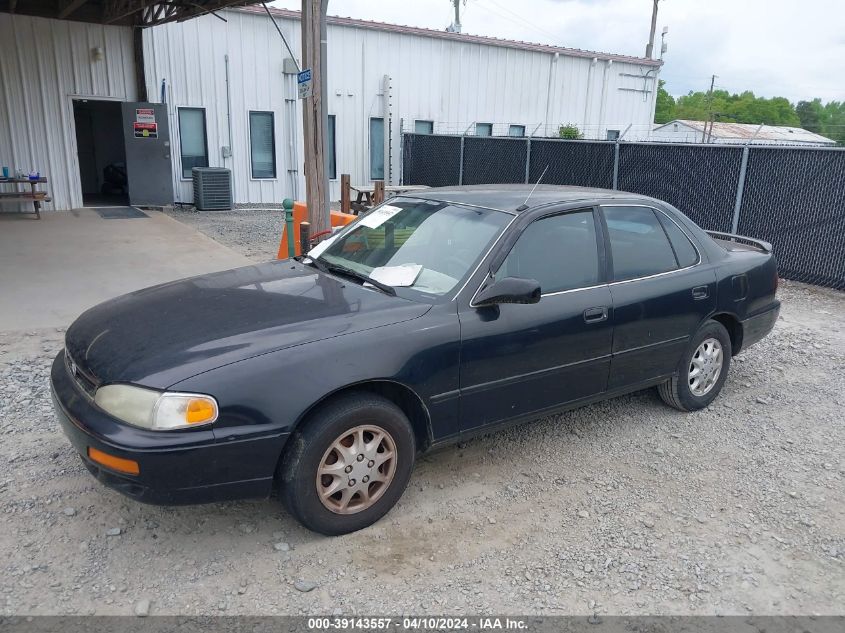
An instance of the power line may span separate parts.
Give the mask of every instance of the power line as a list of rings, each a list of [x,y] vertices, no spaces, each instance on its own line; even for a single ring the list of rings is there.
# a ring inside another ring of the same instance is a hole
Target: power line
[[[511,21],[516,20],[522,23],[522,25],[530,28],[537,32],[549,37],[554,41],[559,42],[560,36],[545,30],[518,14],[492,0],[485,0],[495,6],[509,14],[507,15],[480,3],[484,0],[480,0],[478,6],[487,11],[501,18]]]

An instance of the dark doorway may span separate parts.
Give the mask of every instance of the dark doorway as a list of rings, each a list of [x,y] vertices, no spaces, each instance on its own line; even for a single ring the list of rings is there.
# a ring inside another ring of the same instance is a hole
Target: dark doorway
[[[74,116],[83,203],[86,207],[125,206],[129,201],[125,151],[122,122],[121,102],[93,100],[73,100]]]

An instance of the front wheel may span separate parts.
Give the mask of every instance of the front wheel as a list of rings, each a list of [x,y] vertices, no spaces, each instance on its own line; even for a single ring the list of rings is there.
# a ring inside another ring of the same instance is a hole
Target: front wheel
[[[379,520],[400,498],[410,478],[416,450],[413,430],[405,414],[393,403],[376,395],[365,393],[351,393],[339,397],[316,410],[291,439],[280,469],[281,496],[289,510],[301,523],[310,529],[328,535],[340,535],[364,528]]]
[[[666,404],[683,411],[693,411],[706,407],[717,397],[727,377],[731,360],[731,342],[729,334],[722,324],[711,320],[703,324],[692,339],[678,367],[677,375],[658,387],[659,395]]]

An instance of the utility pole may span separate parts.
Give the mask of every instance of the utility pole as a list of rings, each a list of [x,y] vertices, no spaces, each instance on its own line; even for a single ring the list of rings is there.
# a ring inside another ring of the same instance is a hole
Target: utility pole
[[[659,0],[653,0],[653,7],[651,21],[649,41],[646,47],[645,57],[648,59],[653,59],[653,50],[656,30],[658,7]]]
[[[460,10],[460,0],[451,0],[454,6],[454,20],[452,24],[446,29],[448,32],[461,33]]]
[[[713,94],[715,82],[717,75],[713,74],[711,78],[711,82],[710,87],[708,92],[707,103],[707,117],[704,123],[704,130],[702,134],[702,143],[706,143],[707,131],[707,125],[711,118],[712,112],[712,108]]]
[[[301,22],[303,67],[312,71],[312,95],[303,100],[304,171],[306,187],[306,200],[311,231],[312,235],[330,229],[330,221],[328,175],[326,167],[326,159],[328,155],[326,92],[326,52],[327,48],[326,17],[328,0],[302,0]]]

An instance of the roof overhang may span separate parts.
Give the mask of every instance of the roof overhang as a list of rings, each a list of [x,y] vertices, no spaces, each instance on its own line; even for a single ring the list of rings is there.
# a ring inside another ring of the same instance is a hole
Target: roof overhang
[[[56,19],[69,20],[100,24],[124,25],[146,27],[177,21],[183,21],[230,7],[245,6],[259,3],[260,0],[63,0],[0,0],[0,12]]]

